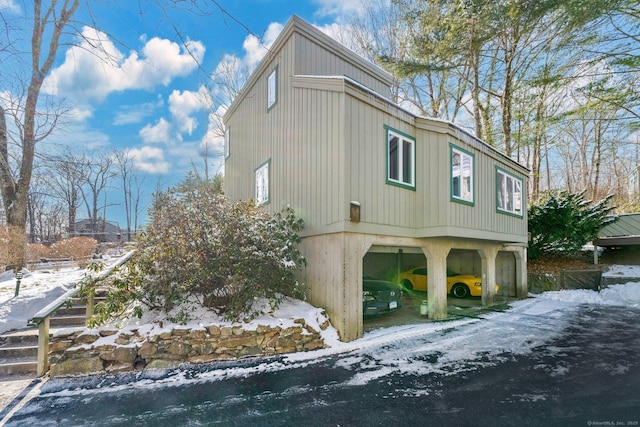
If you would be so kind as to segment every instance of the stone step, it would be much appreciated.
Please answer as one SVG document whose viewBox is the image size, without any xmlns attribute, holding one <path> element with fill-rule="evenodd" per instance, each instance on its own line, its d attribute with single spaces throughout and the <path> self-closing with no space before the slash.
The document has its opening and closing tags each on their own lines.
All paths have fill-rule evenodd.
<svg viewBox="0 0 640 427">
<path fill-rule="evenodd" d="M 30 328 L 6 333 L 0 336 L 0 377 L 13 377 L 21 375 L 35 376 L 37 371 L 38 328 Z M 63 329 L 72 329 L 76 327 L 84 327 L 86 323 L 86 305 L 78 298 L 73 298 L 69 306 L 62 306 L 50 319 L 50 336 Z M 105 296 L 98 296 L 94 300 L 94 304 L 105 300 Z"/>
<path fill-rule="evenodd" d="M 3 334 L 0 338 L 0 345 L 18 345 L 28 343 L 37 343 L 38 339 L 38 330 L 34 328 L 29 329 L 20 330 L 7 333 Z"/>
<path fill-rule="evenodd" d="M 69 315 L 65 316 L 55 316 L 50 318 L 50 326 L 84 326 L 86 323 L 86 319 L 85 315 Z"/>
<path fill-rule="evenodd" d="M 69 308 L 64 308 L 64 307 L 56 311 L 56 312 L 52 317 L 52 318 L 61 316 L 76 315 L 86 315 L 86 306 L 80 305 L 75 305 Z"/>
<path fill-rule="evenodd" d="M 35 376 L 37 371 L 37 363 L 34 357 L 33 359 L 30 358 L 26 359 L 20 358 L 14 358 L 0 363 L 0 377 L 5 377 L 17 375 L 24 375 L 26 374 Z"/>
<path fill-rule="evenodd" d="M 8 359 L 19 358 L 36 358 L 38 349 L 37 345 L 27 345 L 30 343 L 21 343 L 17 344 L 6 344 L 0 348 L 0 363 L 5 363 Z"/>
<path fill-rule="evenodd" d="M 38 330 L 36 327 L 3 334 L 0 338 L 0 382 L 2 382 L 2 377 L 11 378 L 21 375 L 35 376 L 37 372 Z M 75 329 L 73 328 L 50 328 L 50 336 L 63 329 Z"/>
<path fill-rule="evenodd" d="M 6 333 L 0 336 L 0 347 L 16 345 L 30 345 L 30 343 L 37 343 L 38 339 L 38 328 L 30 328 L 28 329 L 19 330 Z M 54 335 L 56 332 L 70 328 L 64 327 L 50 327 L 50 337 Z M 84 325 L 80 325 L 79 327 L 84 327 Z M 75 329 L 75 327 L 71 327 L 71 329 Z"/>
<path fill-rule="evenodd" d="M 82 297 L 72 297 L 70 300 L 72 304 L 82 305 L 86 305 L 86 300 L 84 301 L 83 302 Z M 94 296 L 94 301 L 104 301 L 106 298 L 106 292 L 104 291 Z"/>
</svg>

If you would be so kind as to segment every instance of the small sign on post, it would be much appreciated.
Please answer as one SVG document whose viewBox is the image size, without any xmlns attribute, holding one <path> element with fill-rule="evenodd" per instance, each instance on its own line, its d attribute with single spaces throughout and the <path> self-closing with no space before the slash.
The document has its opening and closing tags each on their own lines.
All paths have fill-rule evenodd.
<svg viewBox="0 0 640 427">
<path fill-rule="evenodd" d="M 15 293 L 16 298 L 19 294 L 19 290 L 22 277 L 23 276 L 22 271 L 19 271 L 15 273 L 16 284 Z"/>
</svg>

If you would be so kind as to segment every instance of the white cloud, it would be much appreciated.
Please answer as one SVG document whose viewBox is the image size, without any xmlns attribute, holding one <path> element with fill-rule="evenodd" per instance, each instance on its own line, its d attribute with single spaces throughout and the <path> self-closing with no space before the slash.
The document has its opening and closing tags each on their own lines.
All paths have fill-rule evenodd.
<svg viewBox="0 0 640 427">
<path fill-rule="evenodd" d="M 69 117 L 76 121 L 81 122 L 90 117 L 94 114 L 91 110 L 84 109 L 74 108 L 67 113 Z"/>
<path fill-rule="evenodd" d="M 244 54 L 243 58 L 230 54 L 225 54 L 214 71 L 214 79 L 220 82 L 211 92 L 207 92 L 209 106 L 215 103 L 217 107 L 216 111 L 209 115 L 209 121 L 205 135 L 201 138 L 199 150 L 201 154 L 207 152 L 210 159 L 220 171 L 223 167 L 224 137 L 221 136 L 222 128 L 221 116 L 226 112 L 226 105 L 232 101 L 231 97 L 239 91 L 244 81 L 255 68 L 268 52 L 268 48 L 274 43 L 284 27 L 281 23 L 273 22 L 268 27 L 261 41 L 257 37 L 250 35 L 246 37 L 243 44 Z M 198 93 L 202 93 L 202 88 Z"/>
<path fill-rule="evenodd" d="M 322 17 L 331 16 L 347 16 L 355 14 L 359 14 L 363 12 L 365 5 L 363 0 L 315 0 L 314 2 L 319 5 L 319 8 L 315 15 Z"/>
<path fill-rule="evenodd" d="M 155 37 L 146 42 L 140 53 L 131 51 L 127 57 L 108 39 L 107 35 L 93 28 L 85 26 L 82 32 L 82 39 L 79 46 L 73 46 L 66 51 L 64 63 L 52 71 L 43 84 L 43 91 L 48 94 L 61 95 L 78 99 L 93 101 L 102 101 L 109 93 L 131 89 L 150 89 L 158 85 L 168 85 L 174 77 L 189 75 L 196 68 L 204 56 L 205 48 L 201 42 L 191 41 L 182 47 L 171 41 Z"/>
<path fill-rule="evenodd" d="M 155 125 L 147 125 L 139 131 L 139 135 L 145 143 L 168 143 L 172 140 L 171 135 L 172 125 L 167 121 L 161 117 Z"/>
<path fill-rule="evenodd" d="M 164 39 L 155 37 L 148 41 L 142 50 L 146 61 L 137 61 L 135 69 L 140 68 L 139 80 L 142 84 L 146 83 L 152 86 L 161 83 L 166 86 L 170 83 L 173 77 L 180 76 L 185 76 L 191 73 L 198 65 L 202 60 L 205 50 L 204 46 L 201 42 L 195 41 L 189 41 L 181 48 L 177 43 Z"/>
<path fill-rule="evenodd" d="M 253 70 L 266 54 L 269 48 L 283 29 L 283 25 L 279 23 L 275 22 L 270 24 L 263 38 L 263 43 L 256 37 L 252 35 L 247 36 L 243 44 L 243 48 L 245 51 L 245 55 L 243 61 L 250 70 Z"/>
<path fill-rule="evenodd" d="M 123 125 L 143 122 L 142 121 L 146 118 L 154 115 L 158 108 L 164 107 L 164 101 L 161 95 L 158 95 L 157 101 L 138 104 L 121 106 L 118 111 L 115 112 L 115 117 L 113 123 L 115 125 Z"/>
<path fill-rule="evenodd" d="M 203 110 L 211 104 L 207 90 L 204 86 L 201 86 L 198 92 L 188 91 L 181 92 L 175 89 L 169 97 L 169 109 L 180 132 L 187 132 L 190 136 L 198 124 L 197 119 L 191 116 L 194 113 Z"/>
<path fill-rule="evenodd" d="M 208 128 L 200 143 L 200 149 L 203 151 L 205 147 L 208 147 L 209 153 L 214 153 L 217 155 L 222 155 L 224 150 L 224 127 L 222 119 L 228 108 L 226 105 L 220 105 L 215 111 L 210 113 L 209 116 Z"/>
<path fill-rule="evenodd" d="M 15 14 L 21 14 L 22 11 L 20 6 L 13 0 L 0 0 L 0 10 L 8 11 L 9 12 Z"/>
<path fill-rule="evenodd" d="M 224 152 L 224 137 L 219 135 L 218 129 L 214 126 L 209 126 L 206 133 L 202 139 L 200 143 L 200 150 L 202 154 L 206 152 L 209 157 L 213 157 L 222 156 Z"/>
<path fill-rule="evenodd" d="M 160 174 L 169 172 L 170 165 L 164 158 L 164 153 L 161 148 L 145 146 L 139 149 L 133 148 L 128 150 L 128 155 L 134 160 L 134 167 L 142 171 L 153 174 Z"/>
</svg>

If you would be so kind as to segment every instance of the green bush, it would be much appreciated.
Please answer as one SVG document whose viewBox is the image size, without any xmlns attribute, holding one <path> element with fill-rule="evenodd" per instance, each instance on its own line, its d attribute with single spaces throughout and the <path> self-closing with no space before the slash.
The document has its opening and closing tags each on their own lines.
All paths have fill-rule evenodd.
<svg viewBox="0 0 640 427">
<path fill-rule="evenodd" d="M 578 252 L 585 244 L 595 239 L 600 229 L 616 219 L 607 215 L 615 208 L 610 205 L 613 194 L 596 203 L 584 199 L 584 192 L 572 193 L 562 192 L 550 192 L 536 204 L 530 205 L 528 212 L 528 221 L 531 238 L 528 250 L 529 259 L 534 260 L 546 255 L 565 253 L 569 254 Z"/>
<path fill-rule="evenodd" d="M 174 189 L 157 196 L 150 213 L 150 223 L 139 238 L 136 252 L 124 269 L 110 279 L 111 290 L 103 307 L 96 307 L 97 322 L 135 309 L 134 314 L 140 315 L 142 306 L 174 313 L 174 321 L 187 321 L 190 305 L 194 302 L 213 310 L 228 320 L 250 319 L 259 314 L 253 303 L 260 298 L 267 298 L 274 310 L 286 295 L 304 299 L 304 286 L 296 281 L 296 273 L 306 262 L 296 246 L 300 241 L 298 234 L 304 222 L 296 217 L 292 209 L 288 208 L 271 217 L 252 202 L 228 200 L 210 185 L 199 185 L 194 188 Z M 91 292 L 92 285 L 87 285 L 85 292 Z"/>
</svg>

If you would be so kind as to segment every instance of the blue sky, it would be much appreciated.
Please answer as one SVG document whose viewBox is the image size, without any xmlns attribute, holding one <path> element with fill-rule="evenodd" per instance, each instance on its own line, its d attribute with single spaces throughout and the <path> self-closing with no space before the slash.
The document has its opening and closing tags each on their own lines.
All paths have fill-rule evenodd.
<svg viewBox="0 0 640 427">
<path fill-rule="evenodd" d="M 172 9 L 163 10 L 152 1 L 98 0 L 89 2 L 91 9 L 89 13 L 84 2 L 77 14 L 76 35 L 70 34 L 60 50 L 53 70 L 44 81 L 43 93 L 63 99 L 70 112 L 64 125 L 44 143 L 66 144 L 75 152 L 98 152 L 111 149 L 128 149 L 137 171 L 145 175 L 142 202 L 147 206 L 156 188 L 165 189 L 179 181 L 195 166 L 200 174 L 204 173 L 203 147 L 208 144 L 210 174 L 221 169 L 223 140 L 211 130 L 209 114 L 225 102 L 224 95 L 212 84 L 211 75 L 224 62 L 235 61 L 251 71 L 266 52 L 264 46 L 272 42 L 293 13 L 322 28 L 334 29 L 347 20 L 349 15 L 359 9 L 360 0 L 217 0 L 227 15 L 207 0 L 208 10 L 201 14 Z M 23 17 L 30 12 L 31 3 L 18 0 L 0 0 L 0 8 L 5 16 Z M 106 218 L 126 225 L 118 190 L 111 190 L 109 196 L 112 206 L 107 207 Z M 100 42 L 101 50 L 86 43 L 87 39 Z M 79 218 L 87 216 L 84 208 L 77 213 Z M 79 31 L 84 35 L 84 40 L 77 36 Z M 10 89 L 0 87 L 0 92 Z"/>
</svg>

